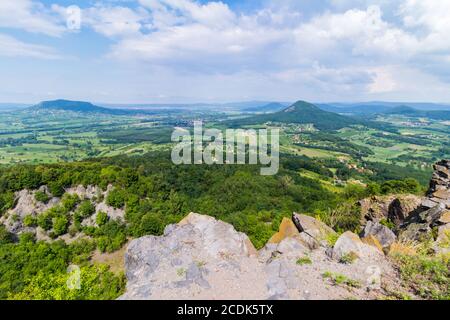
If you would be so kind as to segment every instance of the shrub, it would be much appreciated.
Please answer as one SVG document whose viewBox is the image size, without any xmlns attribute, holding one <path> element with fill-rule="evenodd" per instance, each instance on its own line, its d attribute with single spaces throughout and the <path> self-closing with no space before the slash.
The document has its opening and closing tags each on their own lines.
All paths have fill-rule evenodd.
<svg viewBox="0 0 450 320">
<path fill-rule="evenodd" d="M 20 243 L 24 243 L 35 242 L 36 240 L 35 234 L 34 234 L 30 232 L 26 232 L 19 235 L 19 241 Z"/>
<path fill-rule="evenodd" d="M 26 215 L 23 220 L 23 223 L 25 227 L 33 227 L 37 226 L 37 218 L 31 215 Z"/>
<path fill-rule="evenodd" d="M 49 231 L 53 226 L 52 214 L 49 212 L 45 212 L 43 213 L 42 213 L 38 216 L 37 221 L 38 226 L 45 230 L 45 231 Z"/>
<path fill-rule="evenodd" d="M 106 212 L 101 211 L 97 213 L 96 222 L 98 226 L 102 226 L 108 222 L 109 218 Z"/>
<path fill-rule="evenodd" d="M 108 205 L 116 209 L 123 208 L 125 204 L 126 199 L 126 195 L 124 190 L 120 189 L 114 189 L 109 192 L 107 197 L 106 200 L 107 205 Z"/>
<path fill-rule="evenodd" d="M 336 273 L 330 272 L 326 272 L 322 275 L 323 277 L 324 278 L 332 280 L 330 281 L 335 285 L 344 285 L 353 288 L 359 288 L 361 287 L 361 283 L 359 281 L 352 279 L 349 278 L 344 275 Z"/>
<path fill-rule="evenodd" d="M 44 203 L 48 203 L 49 199 L 50 201 L 50 196 L 46 193 L 42 191 L 37 191 L 34 196 L 36 201 Z"/>
<path fill-rule="evenodd" d="M 61 216 L 58 216 L 53 219 L 53 231 L 55 236 L 59 236 L 64 234 L 67 233 L 68 225 L 69 221 L 67 217 L 63 215 L 59 215 Z"/>
<path fill-rule="evenodd" d="M 312 259 L 311 261 L 310 257 L 306 256 L 305 257 L 299 258 L 296 262 L 297 265 L 308 265 L 312 264 Z"/>
<path fill-rule="evenodd" d="M 88 217 L 95 213 L 95 206 L 89 200 L 85 200 L 79 205 L 76 213 L 83 219 Z"/>
<path fill-rule="evenodd" d="M 357 254 L 353 252 L 349 252 L 341 256 L 339 262 L 345 264 L 352 264 L 358 259 L 358 255 Z"/>
<path fill-rule="evenodd" d="M 75 209 L 76 205 L 80 202 L 80 200 L 77 194 L 73 194 L 73 195 L 66 193 L 63 197 L 61 201 L 61 204 L 65 211 L 68 212 L 69 212 Z"/>
<path fill-rule="evenodd" d="M 0 245 L 13 242 L 13 235 L 7 230 L 5 226 L 1 225 L 0 226 Z"/>
</svg>

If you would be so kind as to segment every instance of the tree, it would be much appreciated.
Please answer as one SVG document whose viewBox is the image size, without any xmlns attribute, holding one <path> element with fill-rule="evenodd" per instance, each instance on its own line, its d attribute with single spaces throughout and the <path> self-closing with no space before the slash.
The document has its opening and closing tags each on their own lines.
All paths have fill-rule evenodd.
<svg viewBox="0 0 450 320">
<path fill-rule="evenodd" d="M 106 224 L 108 222 L 109 218 L 106 212 L 101 211 L 97 213 L 96 222 L 98 226 L 102 226 Z"/>
<path fill-rule="evenodd" d="M 106 199 L 106 203 L 110 206 L 116 209 L 123 208 L 125 204 L 126 196 L 125 191 L 121 189 L 113 189 L 113 190 L 109 192 L 107 197 Z"/>
<path fill-rule="evenodd" d="M 84 200 L 86 201 L 81 202 L 80 206 L 79 204 L 77 211 L 77 214 L 81 216 L 83 219 L 88 217 L 95 213 L 95 206 L 88 200 Z"/>
<path fill-rule="evenodd" d="M 68 225 L 69 221 L 67 217 L 63 215 L 59 215 L 61 216 L 58 216 L 53 219 L 53 231 L 55 236 L 59 236 L 64 234 L 67 233 Z"/>
</svg>

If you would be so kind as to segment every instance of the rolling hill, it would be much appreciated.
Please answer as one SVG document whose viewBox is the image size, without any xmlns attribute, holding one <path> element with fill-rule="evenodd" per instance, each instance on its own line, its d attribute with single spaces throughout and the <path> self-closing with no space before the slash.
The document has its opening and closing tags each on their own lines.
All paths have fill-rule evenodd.
<svg viewBox="0 0 450 320">
<path fill-rule="evenodd" d="M 401 115 L 409 117 L 420 118 L 427 118 L 435 120 L 443 120 L 445 121 L 450 120 L 450 111 L 442 110 L 433 110 L 429 111 L 425 110 L 420 110 L 416 109 L 406 106 L 398 106 L 400 107 L 393 108 L 387 111 L 386 114 Z"/>
<path fill-rule="evenodd" d="M 133 115 L 133 114 L 145 112 L 145 111 L 128 110 L 120 109 L 114 109 L 106 108 L 94 105 L 92 103 L 80 101 L 60 100 L 54 100 L 52 101 L 44 101 L 40 103 L 29 108 L 28 109 L 32 111 L 42 112 L 43 111 L 58 111 L 73 112 L 87 114 L 94 114 L 117 115 Z"/>
<path fill-rule="evenodd" d="M 320 130 L 338 130 L 350 125 L 363 124 L 363 122 L 357 119 L 322 110 L 318 107 L 310 103 L 303 101 L 299 101 L 291 106 L 281 111 L 269 114 L 263 114 L 241 119 L 239 119 L 228 122 L 229 126 L 239 126 L 263 124 L 269 122 L 287 123 L 308 124 L 314 124 L 315 127 Z"/>
</svg>

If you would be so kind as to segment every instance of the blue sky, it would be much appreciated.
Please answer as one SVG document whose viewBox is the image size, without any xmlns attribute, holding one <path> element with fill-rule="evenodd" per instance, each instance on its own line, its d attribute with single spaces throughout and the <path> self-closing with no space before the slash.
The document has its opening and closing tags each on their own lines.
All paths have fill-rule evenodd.
<svg viewBox="0 0 450 320">
<path fill-rule="evenodd" d="M 0 0 L 0 102 L 32 102 L 60 98 L 116 103 L 224 102 L 254 100 L 292 101 L 300 99 L 320 102 L 333 101 L 368 101 L 379 100 L 402 101 L 450 102 L 450 1 L 434 0 L 256 0 L 247 1 L 135 0 L 71 1 L 67 0 Z"/>
</svg>

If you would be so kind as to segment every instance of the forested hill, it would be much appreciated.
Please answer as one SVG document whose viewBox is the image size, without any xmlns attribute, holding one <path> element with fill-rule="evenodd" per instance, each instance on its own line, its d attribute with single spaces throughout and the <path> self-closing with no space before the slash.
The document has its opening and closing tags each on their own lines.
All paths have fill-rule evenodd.
<svg viewBox="0 0 450 320">
<path fill-rule="evenodd" d="M 314 124 L 315 127 L 320 130 L 337 130 L 352 125 L 363 124 L 363 122 L 357 119 L 341 115 L 331 112 L 325 111 L 310 103 L 303 101 L 299 101 L 289 107 L 279 112 L 269 114 L 257 115 L 247 118 L 235 120 L 228 122 L 232 126 L 240 126 L 261 124 L 269 122 L 285 123 Z"/>
</svg>

